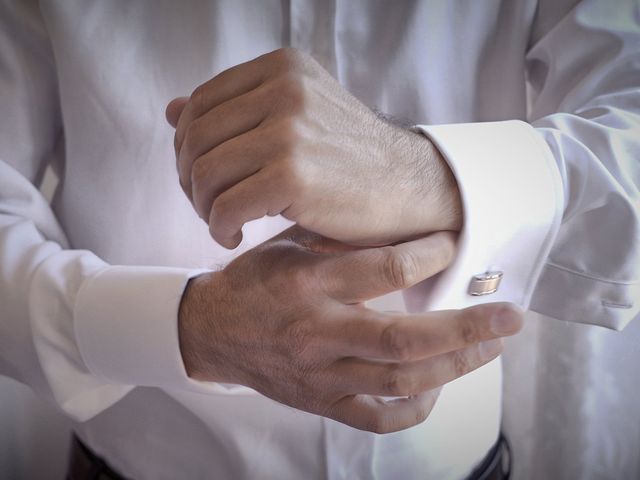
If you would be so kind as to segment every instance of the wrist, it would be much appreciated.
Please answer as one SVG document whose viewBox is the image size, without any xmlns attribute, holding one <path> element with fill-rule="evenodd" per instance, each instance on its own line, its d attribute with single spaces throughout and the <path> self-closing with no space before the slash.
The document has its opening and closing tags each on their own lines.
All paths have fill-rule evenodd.
<svg viewBox="0 0 640 480">
<path fill-rule="evenodd" d="M 446 230 L 458 232 L 461 230 L 463 222 L 463 210 L 461 197 L 457 181 L 452 171 L 444 157 L 437 147 L 427 138 L 422 135 L 417 134 L 426 141 L 428 152 L 428 163 L 434 167 L 430 177 L 434 180 L 427 182 L 430 187 L 430 195 L 427 204 L 431 206 L 431 211 L 434 215 L 432 219 L 429 219 L 434 227 L 432 231 L 437 231 Z"/>
<path fill-rule="evenodd" d="M 211 328 L 211 320 L 215 318 L 217 305 L 214 297 L 218 287 L 218 272 L 208 272 L 190 279 L 183 293 L 180 303 L 178 317 L 179 346 L 184 366 L 188 376 L 194 380 L 209 381 L 223 381 L 219 378 L 212 378 L 215 376 L 211 367 L 211 336 L 207 334 Z"/>
<path fill-rule="evenodd" d="M 458 232 L 462 229 L 463 213 L 461 197 L 456 178 L 441 152 L 429 138 L 417 132 L 405 130 L 408 139 L 406 151 L 402 154 L 408 159 L 409 169 L 412 173 L 410 186 L 408 190 L 406 218 L 408 223 L 412 223 L 420 235 L 444 230 Z"/>
</svg>

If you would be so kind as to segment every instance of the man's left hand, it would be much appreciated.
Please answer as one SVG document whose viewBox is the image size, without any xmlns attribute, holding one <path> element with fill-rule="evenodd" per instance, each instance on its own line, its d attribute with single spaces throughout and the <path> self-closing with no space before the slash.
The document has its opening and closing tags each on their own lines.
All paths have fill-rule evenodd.
<svg viewBox="0 0 640 480">
<path fill-rule="evenodd" d="M 176 128 L 175 147 L 180 183 L 198 213 L 209 225 L 212 237 L 227 248 L 235 248 L 242 239 L 241 229 L 245 222 L 265 216 L 281 214 L 310 231 L 347 243 L 373 245 L 387 244 L 440 230 L 460 230 L 461 210 L 458 190 L 454 177 L 439 152 L 426 137 L 385 122 L 344 89 L 312 58 L 294 49 L 280 49 L 225 71 L 197 88 L 189 98 L 177 98 L 167 106 L 167 119 Z"/>
</svg>

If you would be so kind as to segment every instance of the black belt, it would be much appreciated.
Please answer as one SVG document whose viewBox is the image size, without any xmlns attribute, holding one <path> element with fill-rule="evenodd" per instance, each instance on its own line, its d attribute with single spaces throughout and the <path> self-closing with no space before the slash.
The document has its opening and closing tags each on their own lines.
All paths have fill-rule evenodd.
<svg viewBox="0 0 640 480">
<path fill-rule="evenodd" d="M 510 476 L 512 458 L 510 446 L 505 436 L 501 433 L 496 443 L 491 449 L 480 464 L 473 471 L 467 478 L 467 480 L 509 480 Z"/>
<path fill-rule="evenodd" d="M 95 454 L 74 435 L 72 441 L 67 480 L 128 480 L 110 467 L 106 462 Z M 508 480 L 510 475 L 511 459 L 511 454 L 508 442 L 501 434 L 498 440 L 478 467 L 476 467 L 467 480 Z"/>
<path fill-rule="evenodd" d="M 68 470 L 66 480 L 128 480 L 119 474 L 108 465 L 104 460 L 99 457 L 74 435 L 72 441 L 70 452 Z"/>
</svg>

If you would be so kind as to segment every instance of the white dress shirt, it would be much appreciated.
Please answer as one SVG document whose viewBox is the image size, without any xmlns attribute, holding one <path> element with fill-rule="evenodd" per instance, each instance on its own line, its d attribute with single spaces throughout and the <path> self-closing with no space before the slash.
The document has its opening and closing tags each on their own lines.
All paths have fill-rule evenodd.
<svg viewBox="0 0 640 480">
<path fill-rule="evenodd" d="M 479 302 L 507 300 L 562 320 L 596 324 L 620 330 L 638 312 L 640 235 L 638 183 L 640 179 L 640 8 L 636 2 L 453 0 L 415 2 L 278 0 L 156 1 L 0 1 L 0 372 L 24 382 L 76 420 L 79 436 L 123 474 L 137 479 L 216 478 L 463 478 L 485 454 L 497 436 L 500 421 L 501 369 L 498 360 L 446 386 L 428 421 L 402 432 L 381 437 L 283 406 L 243 387 L 195 382 L 187 378 L 178 347 L 176 312 L 186 281 L 204 268 L 216 268 L 289 225 L 281 218 L 259 220 L 246 225 L 243 245 L 231 252 L 215 244 L 180 189 L 176 175 L 171 130 L 163 116 L 166 103 L 227 68 L 288 44 L 312 54 L 341 84 L 368 105 L 413 122 L 440 147 L 460 183 L 465 219 L 457 259 L 445 273 L 406 292 L 408 309 L 459 308 Z M 492 270 L 505 272 L 498 292 L 475 298 L 467 294 L 471 276 Z M 47 165 L 62 179 L 51 206 L 37 190 Z M 392 296 L 375 303 L 384 309 L 399 298 Z"/>
</svg>

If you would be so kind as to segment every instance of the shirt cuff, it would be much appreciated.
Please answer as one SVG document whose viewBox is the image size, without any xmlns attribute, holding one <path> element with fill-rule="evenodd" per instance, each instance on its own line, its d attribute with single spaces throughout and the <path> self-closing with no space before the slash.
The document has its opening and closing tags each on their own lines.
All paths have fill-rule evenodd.
<svg viewBox="0 0 640 480">
<path fill-rule="evenodd" d="M 95 376 L 108 383 L 148 386 L 186 390 L 198 393 L 234 393 L 239 389 L 216 383 L 196 381 L 188 377 L 181 356 L 178 333 L 178 313 L 181 297 L 189 279 L 205 271 L 163 267 L 109 266 L 86 280 L 80 288 L 74 310 L 74 330 L 80 353 L 89 371 Z"/>
<path fill-rule="evenodd" d="M 464 220 L 458 243 L 458 255 L 448 269 L 433 279 L 408 290 L 405 295 L 407 306 L 411 311 L 436 310 L 465 307 L 486 302 L 511 302 L 527 310 L 533 292 L 560 225 L 564 202 L 562 180 L 552 153 L 547 145 L 529 124 L 513 121 L 427 126 L 416 126 L 415 130 L 428 136 L 444 156 L 457 180 L 462 200 Z M 470 295 L 470 284 L 474 276 L 499 270 L 503 275 L 498 289 L 495 293 L 479 296 Z"/>
</svg>

